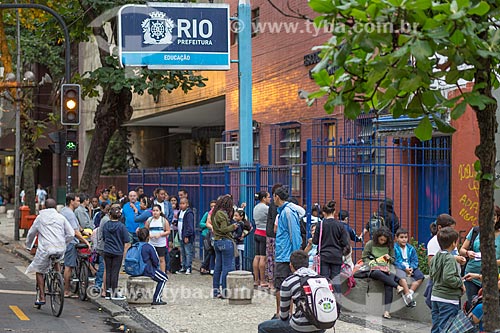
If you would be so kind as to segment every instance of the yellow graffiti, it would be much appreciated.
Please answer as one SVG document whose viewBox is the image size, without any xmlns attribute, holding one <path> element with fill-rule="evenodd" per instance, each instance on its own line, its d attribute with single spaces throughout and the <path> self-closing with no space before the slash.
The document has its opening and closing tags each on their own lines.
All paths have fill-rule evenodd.
<svg viewBox="0 0 500 333">
<path fill-rule="evenodd" d="M 474 194 L 475 192 L 477 198 L 479 198 L 479 181 L 475 180 L 473 181 L 469 180 L 468 186 L 469 190 L 474 191 Z"/>
<path fill-rule="evenodd" d="M 475 179 L 477 173 L 474 169 L 473 164 L 469 163 L 470 164 L 460 164 L 458 170 L 460 180 L 469 179 Z"/>
<path fill-rule="evenodd" d="M 459 201 L 459 202 L 463 204 L 465 208 L 469 208 L 468 209 L 476 214 L 478 214 L 479 206 L 479 202 L 470 200 L 466 194 L 463 194 Z"/>
</svg>

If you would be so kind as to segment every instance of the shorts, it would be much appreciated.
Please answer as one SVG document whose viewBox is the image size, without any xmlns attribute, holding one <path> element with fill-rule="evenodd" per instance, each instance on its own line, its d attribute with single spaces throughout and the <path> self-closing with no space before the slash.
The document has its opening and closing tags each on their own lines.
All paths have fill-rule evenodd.
<svg viewBox="0 0 500 333">
<path fill-rule="evenodd" d="M 255 247 L 255 255 L 258 256 L 266 256 L 266 237 L 258 235 L 254 235 Z"/>
<path fill-rule="evenodd" d="M 424 274 L 417 268 L 418 269 L 414 269 L 412 277 L 414 281 L 422 280 L 425 278 Z M 396 268 L 396 276 L 401 279 L 402 278 L 407 278 L 407 275 L 405 271 L 398 268 Z"/>
<path fill-rule="evenodd" d="M 64 255 L 64 265 L 67 267 L 77 267 L 77 249 L 75 248 L 75 244 L 71 243 L 67 245 L 65 254 Z"/>
<path fill-rule="evenodd" d="M 157 246 L 154 247 L 157 253 L 160 258 L 165 256 L 166 254 L 166 247 L 155 247 Z"/>
<path fill-rule="evenodd" d="M 286 278 L 292 275 L 289 262 L 276 262 L 275 266 L 274 275 L 274 287 L 278 290 L 280 290 L 283 282 Z"/>
</svg>

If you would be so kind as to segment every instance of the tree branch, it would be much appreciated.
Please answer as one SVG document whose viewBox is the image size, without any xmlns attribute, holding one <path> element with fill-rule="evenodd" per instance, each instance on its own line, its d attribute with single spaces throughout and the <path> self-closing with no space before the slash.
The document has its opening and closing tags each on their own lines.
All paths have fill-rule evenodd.
<svg viewBox="0 0 500 333">
<path fill-rule="evenodd" d="M 310 21 L 312 21 L 314 20 L 310 18 L 305 15 L 300 13 L 300 12 L 293 10 L 290 6 L 289 2 L 287 2 L 287 6 L 288 8 L 294 15 L 289 14 L 284 11 L 274 4 L 272 0 L 267 0 L 270 5 L 281 14 L 286 17 L 294 18 L 298 19 L 302 19 Z"/>
</svg>

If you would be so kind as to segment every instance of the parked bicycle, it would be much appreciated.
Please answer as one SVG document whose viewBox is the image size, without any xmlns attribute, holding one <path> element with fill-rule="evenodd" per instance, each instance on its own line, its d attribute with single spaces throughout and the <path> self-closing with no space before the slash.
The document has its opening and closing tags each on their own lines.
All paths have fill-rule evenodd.
<svg viewBox="0 0 500 333">
<path fill-rule="evenodd" d="M 57 270 L 55 268 L 61 258 L 57 255 L 50 255 L 51 264 L 48 273 L 44 274 L 45 296 L 50 298 L 52 314 L 58 318 L 61 314 L 63 309 L 64 301 L 64 282 L 62 274 Z M 41 291 L 37 284 L 36 293 L 36 301 L 40 299 L 40 295 Z M 41 304 L 39 304 L 34 307 L 40 310 Z"/>
<path fill-rule="evenodd" d="M 77 250 L 77 266 L 72 271 L 70 283 L 70 291 L 75 294 L 78 293 L 79 299 L 83 301 L 87 300 L 87 290 L 89 286 L 89 277 L 91 270 L 90 265 L 90 253 L 85 250 L 89 247 L 85 244 L 76 244 L 75 246 Z"/>
</svg>

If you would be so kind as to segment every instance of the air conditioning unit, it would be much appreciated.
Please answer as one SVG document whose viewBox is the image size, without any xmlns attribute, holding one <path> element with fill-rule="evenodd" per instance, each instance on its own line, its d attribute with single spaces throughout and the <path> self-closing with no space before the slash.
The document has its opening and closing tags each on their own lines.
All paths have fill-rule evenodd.
<svg viewBox="0 0 500 333">
<path fill-rule="evenodd" d="M 215 145 L 215 163 L 219 164 L 224 163 L 234 163 L 239 161 L 239 147 L 238 142 L 216 142 Z"/>
</svg>

